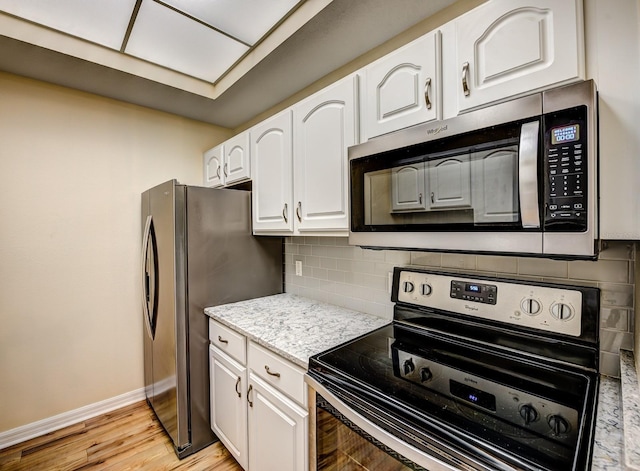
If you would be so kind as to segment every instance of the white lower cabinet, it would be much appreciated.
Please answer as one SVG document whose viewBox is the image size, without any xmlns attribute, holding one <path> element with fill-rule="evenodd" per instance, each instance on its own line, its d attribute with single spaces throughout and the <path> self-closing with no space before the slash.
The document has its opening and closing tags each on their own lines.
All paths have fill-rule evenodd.
<svg viewBox="0 0 640 471">
<path fill-rule="evenodd" d="M 247 432 L 247 405 L 244 393 L 247 387 L 247 369 L 214 347 L 210 345 L 211 417 L 211 427 L 214 432 L 242 467 L 247 470 L 248 458 L 247 453 L 248 449 Z"/>
<path fill-rule="evenodd" d="M 249 405 L 248 423 L 249 437 L 249 471 L 296 471 L 308 469 L 308 412 L 276 389 L 270 386 L 254 374 L 250 372 L 248 397 Z"/>
<path fill-rule="evenodd" d="M 248 471 L 296 471 L 308 469 L 308 419 L 306 385 L 304 381 L 304 370 L 296 365 L 251 341 L 247 342 L 245 337 L 210 319 L 210 339 L 211 425 L 213 431 L 242 467 Z M 218 345 L 227 350 L 222 351 Z"/>
</svg>

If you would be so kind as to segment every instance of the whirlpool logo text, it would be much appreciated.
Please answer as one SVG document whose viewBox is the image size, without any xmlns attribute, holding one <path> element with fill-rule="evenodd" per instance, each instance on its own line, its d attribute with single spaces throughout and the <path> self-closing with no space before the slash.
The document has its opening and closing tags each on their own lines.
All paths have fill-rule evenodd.
<svg viewBox="0 0 640 471">
<path fill-rule="evenodd" d="M 448 125 L 443 125 L 445 126 L 441 126 L 434 128 L 428 129 L 427 131 L 427 135 L 435 135 L 439 134 L 439 133 L 447 130 L 448 129 Z"/>
</svg>

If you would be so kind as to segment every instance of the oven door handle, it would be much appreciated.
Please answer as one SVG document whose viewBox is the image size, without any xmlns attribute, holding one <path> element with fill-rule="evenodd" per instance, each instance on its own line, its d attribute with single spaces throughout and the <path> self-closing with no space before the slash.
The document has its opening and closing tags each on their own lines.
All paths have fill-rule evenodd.
<svg viewBox="0 0 640 471">
<path fill-rule="evenodd" d="M 519 191 L 520 211 L 523 228 L 540 228 L 540 218 L 538 194 L 538 167 L 539 131 L 540 123 L 538 120 L 522 124 L 520 136 L 518 161 L 519 171 L 519 182 L 518 187 Z"/>
<path fill-rule="evenodd" d="M 412 446 L 379 427 L 353 410 L 312 377 L 306 374 L 305 381 L 310 387 L 314 391 L 319 394 L 347 419 L 369 435 L 398 453 L 417 464 L 431 471 L 457 471 L 460 469 L 447 463 Z M 315 406 L 315 394 L 310 395 L 309 408 L 313 410 Z M 488 471 L 489 469 L 479 463 L 474 462 L 478 470 Z M 311 457 L 312 462 L 312 469 L 317 470 L 317 457 L 315 457 Z M 316 459 L 316 463 L 313 463 L 314 458 Z"/>
</svg>

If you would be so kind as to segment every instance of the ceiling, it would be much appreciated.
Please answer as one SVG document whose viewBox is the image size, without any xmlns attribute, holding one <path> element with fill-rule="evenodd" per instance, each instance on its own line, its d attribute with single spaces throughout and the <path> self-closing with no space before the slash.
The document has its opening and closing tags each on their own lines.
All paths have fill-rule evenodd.
<svg viewBox="0 0 640 471">
<path fill-rule="evenodd" d="M 292 12 L 300 0 L 79 0 L 0 0 L 0 11 L 72 36 L 122 53 L 209 82 L 214 83 L 273 28 Z"/>
<path fill-rule="evenodd" d="M 453 0 L 221 0 L 0 0 L 0 69 L 10 72 L 173 113 L 230 128 L 236 127 L 277 104 L 315 81 L 454 2 Z"/>
</svg>

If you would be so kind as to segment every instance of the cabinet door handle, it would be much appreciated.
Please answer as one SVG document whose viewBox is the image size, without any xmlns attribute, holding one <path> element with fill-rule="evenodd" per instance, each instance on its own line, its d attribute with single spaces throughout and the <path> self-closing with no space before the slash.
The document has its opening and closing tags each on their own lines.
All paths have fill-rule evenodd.
<svg viewBox="0 0 640 471">
<path fill-rule="evenodd" d="M 301 203 L 299 200 L 296 210 L 296 214 L 299 222 L 302 222 L 301 211 Z"/>
<path fill-rule="evenodd" d="M 224 344 L 228 344 L 228 340 L 224 339 L 219 335 L 218 336 L 218 340 L 219 342 Z"/>
<path fill-rule="evenodd" d="M 270 369 L 268 365 L 266 365 L 264 366 L 267 373 L 268 374 L 272 376 L 278 377 L 279 378 L 281 376 L 279 372 L 274 372 L 270 371 Z"/>
<path fill-rule="evenodd" d="M 223 171 L 226 178 L 228 175 L 228 165 L 229 164 L 225 163 L 223 169 Z"/>
<path fill-rule="evenodd" d="M 250 399 L 250 395 L 252 391 L 253 387 L 250 384 L 247 393 L 247 400 L 248 402 L 250 407 L 253 407 L 253 403 Z"/>
<path fill-rule="evenodd" d="M 419 193 L 419 204 L 422 204 L 423 200 L 423 194 L 421 193 Z"/>
<path fill-rule="evenodd" d="M 239 398 L 241 397 L 241 392 L 239 389 L 239 387 L 241 382 L 241 378 L 242 377 L 238 376 L 235 386 L 235 390 Z"/>
<path fill-rule="evenodd" d="M 427 78 L 425 84 L 424 93 L 425 101 L 425 105 L 427 109 L 431 109 L 432 105 L 430 97 L 431 85 L 431 78 Z"/>
<path fill-rule="evenodd" d="M 469 63 L 465 62 L 463 65 L 462 70 L 462 85 L 464 96 L 469 96 L 470 92 L 470 90 L 468 84 Z"/>
<path fill-rule="evenodd" d="M 283 218 L 286 224 L 287 222 L 288 224 L 288 215 L 287 217 L 288 211 L 288 207 L 287 203 L 284 203 L 283 212 L 282 211 Z"/>
<path fill-rule="evenodd" d="M 220 169 L 220 165 L 219 164 L 216 170 L 216 175 L 219 180 L 221 177 Z"/>
<path fill-rule="evenodd" d="M 434 192 L 431 192 L 430 195 L 431 202 L 433 205 L 434 201 Z"/>
</svg>

